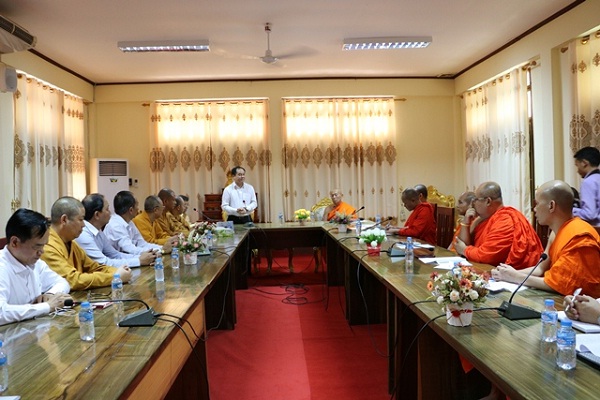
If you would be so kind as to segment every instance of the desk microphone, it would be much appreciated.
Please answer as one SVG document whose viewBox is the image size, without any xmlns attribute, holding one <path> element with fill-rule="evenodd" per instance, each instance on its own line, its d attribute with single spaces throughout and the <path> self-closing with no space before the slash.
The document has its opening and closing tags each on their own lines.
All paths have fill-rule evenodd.
<svg viewBox="0 0 600 400">
<path fill-rule="evenodd" d="M 519 290 L 540 264 L 542 262 L 548 258 L 547 254 L 542 253 L 539 260 L 512 294 L 508 302 L 504 301 L 499 308 L 499 314 L 511 320 L 528 319 L 535 319 L 541 317 L 541 313 L 529 307 L 524 306 L 512 303 L 513 298 Z"/>
<path fill-rule="evenodd" d="M 211 218 L 207 215 L 201 211 L 200 211 L 195 208 L 192 209 L 199 214 L 199 215 L 203 217 L 203 219 L 208 221 L 211 222 L 215 222 L 220 221 L 219 219 L 215 219 Z"/>
<path fill-rule="evenodd" d="M 364 207 L 366 206 L 363 206 L 358 209 L 352 212 L 351 216 L 356 214 L 366 208 Z"/>
<path fill-rule="evenodd" d="M 73 299 L 68 299 L 64 300 L 64 307 L 73 307 L 74 303 Z"/>
<path fill-rule="evenodd" d="M 380 221 L 380 222 L 366 228 L 362 229 L 362 232 L 372 229 L 377 228 L 375 227 L 380 227 L 383 223 L 391 221 L 394 218 L 392 217 L 388 217 L 387 219 Z"/>
</svg>

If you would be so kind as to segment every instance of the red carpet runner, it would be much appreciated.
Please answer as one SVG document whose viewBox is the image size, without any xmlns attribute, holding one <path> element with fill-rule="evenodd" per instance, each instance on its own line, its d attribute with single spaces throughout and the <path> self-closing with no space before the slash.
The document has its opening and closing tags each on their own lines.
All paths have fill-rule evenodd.
<svg viewBox="0 0 600 400">
<path fill-rule="evenodd" d="M 379 399 L 389 399 L 387 392 L 387 359 L 383 356 L 387 353 L 385 325 L 371 325 L 372 340 L 367 326 L 348 326 L 341 306 L 344 302 L 342 288 L 329 288 L 329 309 L 325 309 L 327 289 L 323 284 L 288 289 L 276 286 L 267 287 L 263 286 L 236 292 L 238 321 L 234 331 L 213 331 L 208 334 L 207 351 L 211 400 L 221 400 L 280 399 L 284 400 Z M 286 304 L 282 300 L 291 295 L 288 302 L 296 304 L 306 301 L 303 305 Z M 372 341 L 383 355 L 379 355 L 373 346 Z M 312 279 L 320 274 L 313 274 Z"/>
</svg>

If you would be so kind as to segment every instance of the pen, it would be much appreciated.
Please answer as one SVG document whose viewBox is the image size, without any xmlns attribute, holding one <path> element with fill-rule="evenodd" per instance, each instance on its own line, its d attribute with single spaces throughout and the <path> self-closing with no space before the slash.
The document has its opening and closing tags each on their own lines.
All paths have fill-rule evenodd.
<svg viewBox="0 0 600 400">
<path fill-rule="evenodd" d="M 567 313 L 572 306 L 574 306 L 575 298 L 577 296 L 581 293 L 582 289 L 583 288 L 578 288 L 574 291 L 573 296 L 573 300 L 567 306 L 565 309 L 565 313 Z"/>
</svg>

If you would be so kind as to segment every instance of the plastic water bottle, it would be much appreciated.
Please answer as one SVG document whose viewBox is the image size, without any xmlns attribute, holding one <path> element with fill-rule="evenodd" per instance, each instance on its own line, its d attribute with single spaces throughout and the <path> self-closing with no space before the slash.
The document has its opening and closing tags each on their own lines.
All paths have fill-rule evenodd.
<svg viewBox="0 0 600 400">
<path fill-rule="evenodd" d="M 356 224 L 355 222 L 355 227 L 357 236 L 360 236 L 362 231 L 362 223 L 360 219 L 357 219 Z"/>
<path fill-rule="evenodd" d="M 171 253 L 171 265 L 172 269 L 179 269 L 180 265 L 179 255 L 179 251 L 178 248 L 174 247 L 173 246 Z"/>
<path fill-rule="evenodd" d="M 78 316 L 80 327 L 80 339 L 87 342 L 93 342 L 95 338 L 94 317 L 93 310 L 89 302 L 86 301 L 80 304 L 80 310 Z"/>
<path fill-rule="evenodd" d="M 164 268 L 162 258 L 160 256 L 155 259 L 155 263 L 154 267 L 155 271 L 155 280 L 158 282 L 164 282 Z"/>
<path fill-rule="evenodd" d="M 209 249 L 212 248 L 213 242 L 213 238 L 212 231 L 208 230 L 206 233 L 207 244 L 207 248 Z"/>
<path fill-rule="evenodd" d="M 557 337 L 557 325 L 558 315 L 557 311 L 554 306 L 554 299 L 545 299 L 545 309 L 542 311 L 541 316 L 542 325 L 541 332 L 541 340 L 544 342 L 552 342 L 556 341 Z"/>
<path fill-rule="evenodd" d="M 123 301 L 119 301 L 123 299 L 123 283 L 118 272 L 113 275 L 113 279 L 111 285 L 112 290 L 111 297 L 114 303 L 115 309 L 115 319 L 117 324 L 122 319 L 124 315 L 123 308 Z"/>
<path fill-rule="evenodd" d="M 278 217 L 280 226 L 281 225 L 285 224 L 284 223 L 284 217 L 283 212 L 279 212 Z"/>
<path fill-rule="evenodd" d="M 5 353 L 2 348 L 4 342 L 0 341 L 0 393 L 5 391 L 8 387 L 9 382 L 8 365 L 7 355 Z"/>
<path fill-rule="evenodd" d="M 380 225 L 381 223 L 381 215 L 379 214 L 377 214 L 375 219 L 376 225 Z"/>
<path fill-rule="evenodd" d="M 572 328 L 572 320 L 563 320 L 557 334 L 556 343 L 557 341 L 557 355 L 556 362 L 559 368 L 566 370 L 570 370 L 576 368 L 576 336 L 575 332 Z"/>
<path fill-rule="evenodd" d="M 414 265 L 414 247 L 412 237 L 407 237 L 405 252 L 405 265 L 407 269 L 412 269 Z"/>
</svg>

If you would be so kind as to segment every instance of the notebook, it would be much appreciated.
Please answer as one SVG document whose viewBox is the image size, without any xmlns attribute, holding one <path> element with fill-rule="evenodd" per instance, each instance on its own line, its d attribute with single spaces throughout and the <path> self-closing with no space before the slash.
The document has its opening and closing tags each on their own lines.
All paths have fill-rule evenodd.
<svg viewBox="0 0 600 400">
<path fill-rule="evenodd" d="M 585 333 L 600 333 L 600 325 L 582 322 L 580 321 L 572 321 L 572 324 L 573 328 Z M 558 314 L 558 319 L 561 320 L 568 319 L 564 311 L 559 311 Z"/>
</svg>

